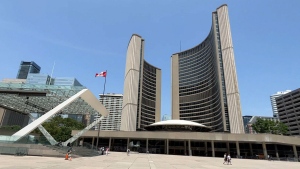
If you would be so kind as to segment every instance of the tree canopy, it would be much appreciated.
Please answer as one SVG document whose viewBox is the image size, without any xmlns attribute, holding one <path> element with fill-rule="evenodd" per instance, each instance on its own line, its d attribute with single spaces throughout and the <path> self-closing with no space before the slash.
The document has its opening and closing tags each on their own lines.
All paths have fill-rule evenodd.
<svg viewBox="0 0 300 169">
<path fill-rule="evenodd" d="M 69 118 L 62 118 L 61 116 L 57 116 L 53 118 L 48 122 L 43 123 L 43 127 L 49 132 L 56 141 L 61 141 L 63 142 L 67 140 L 71 137 L 71 134 L 72 130 L 81 130 L 85 127 L 83 123 L 77 122 L 76 120 Z M 37 132 L 41 134 L 39 131 Z"/>
<path fill-rule="evenodd" d="M 21 126 L 17 125 L 13 125 L 9 126 L 8 125 L 6 126 L 1 126 L 0 129 L 6 130 L 17 131 L 21 129 Z"/>
<path fill-rule="evenodd" d="M 253 129 L 258 133 L 267 133 L 281 135 L 286 135 L 288 132 L 288 128 L 284 123 L 276 121 L 277 122 L 270 120 L 265 120 L 261 118 L 258 118 L 256 122 L 253 124 L 252 125 Z"/>
</svg>

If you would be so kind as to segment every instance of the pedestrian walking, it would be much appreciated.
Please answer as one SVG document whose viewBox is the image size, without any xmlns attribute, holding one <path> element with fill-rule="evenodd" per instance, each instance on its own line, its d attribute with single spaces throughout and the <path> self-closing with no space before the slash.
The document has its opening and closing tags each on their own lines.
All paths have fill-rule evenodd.
<svg viewBox="0 0 300 169">
<path fill-rule="evenodd" d="M 71 152 L 68 153 L 69 161 L 72 161 L 72 157 Z"/>
<path fill-rule="evenodd" d="M 225 164 L 227 161 L 227 153 L 225 153 L 224 156 L 224 160 L 223 164 Z"/>
<path fill-rule="evenodd" d="M 130 153 L 130 149 L 127 149 L 127 155 L 128 157 Z"/>
<path fill-rule="evenodd" d="M 106 157 L 108 155 L 109 149 L 108 147 L 106 150 Z"/>
<path fill-rule="evenodd" d="M 227 156 L 227 164 L 233 165 L 231 163 L 231 157 L 229 153 Z"/>
</svg>

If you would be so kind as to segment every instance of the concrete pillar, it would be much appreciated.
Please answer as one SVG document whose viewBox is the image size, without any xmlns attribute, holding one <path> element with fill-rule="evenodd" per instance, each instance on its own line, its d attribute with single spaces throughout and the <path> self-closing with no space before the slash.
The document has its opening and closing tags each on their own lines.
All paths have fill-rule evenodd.
<svg viewBox="0 0 300 169">
<path fill-rule="evenodd" d="M 92 139 L 92 150 L 94 146 L 94 136 Z"/>
<path fill-rule="evenodd" d="M 207 154 L 208 151 L 207 146 L 207 142 L 204 142 L 205 146 L 205 156 L 207 156 L 208 152 Z"/>
<path fill-rule="evenodd" d="M 81 141 L 80 139 L 81 144 L 80 142 L 81 145 L 79 146 L 83 147 L 84 139 L 84 138 L 83 136 Z"/>
<path fill-rule="evenodd" d="M 187 153 L 186 144 L 186 140 L 184 140 L 184 155 L 187 155 L 186 151 Z"/>
<path fill-rule="evenodd" d="M 149 150 L 148 149 L 148 137 L 146 140 L 146 154 Z"/>
<path fill-rule="evenodd" d="M 166 143 L 166 154 L 169 154 L 169 140 L 167 138 Z"/>
<path fill-rule="evenodd" d="M 229 142 L 226 142 L 227 153 L 226 151 L 227 154 L 230 153 L 230 147 Z"/>
<path fill-rule="evenodd" d="M 273 145 L 275 146 L 275 151 L 277 160 L 279 160 L 279 155 L 277 147 L 277 144 Z"/>
<path fill-rule="evenodd" d="M 255 155 L 253 154 L 252 143 L 249 143 L 250 151 L 251 156 Z"/>
<path fill-rule="evenodd" d="M 266 146 L 266 143 L 264 142 L 263 141 L 262 146 L 265 159 L 269 158 L 268 157 Z"/>
<path fill-rule="evenodd" d="M 108 147 L 110 151 L 111 148 L 111 136 L 109 139 L 109 146 Z"/>
<path fill-rule="evenodd" d="M 79 138 L 74 142 L 74 146 L 78 146 L 79 144 L 79 139 L 81 138 Z"/>
<path fill-rule="evenodd" d="M 127 149 L 129 149 L 129 138 L 127 138 Z"/>
<path fill-rule="evenodd" d="M 189 140 L 188 140 L 188 148 L 189 156 L 192 156 L 191 141 Z"/>
<path fill-rule="evenodd" d="M 214 142 L 213 139 L 211 142 L 212 156 L 213 157 L 215 157 Z"/>
<path fill-rule="evenodd" d="M 294 157 L 297 158 L 298 158 L 297 148 L 296 145 L 293 145 Z"/>
<path fill-rule="evenodd" d="M 236 144 L 237 154 L 237 158 L 240 158 L 240 151 L 239 142 L 237 140 Z"/>
</svg>

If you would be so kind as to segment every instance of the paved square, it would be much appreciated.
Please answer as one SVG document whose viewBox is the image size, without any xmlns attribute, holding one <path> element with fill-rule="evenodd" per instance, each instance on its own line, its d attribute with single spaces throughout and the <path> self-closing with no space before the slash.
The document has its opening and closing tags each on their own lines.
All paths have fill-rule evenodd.
<svg viewBox="0 0 300 169">
<path fill-rule="evenodd" d="M 243 168 L 250 169 L 262 168 L 273 169 L 280 169 L 284 168 L 293 169 L 300 169 L 300 162 L 273 161 L 261 160 L 236 159 L 232 159 L 232 165 L 223 165 L 223 159 L 219 158 L 187 156 L 162 155 L 156 154 L 131 154 L 128 157 L 124 151 L 124 153 L 116 152 L 110 152 L 109 156 L 85 157 L 79 158 L 75 158 L 71 161 L 64 160 L 63 158 L 40 157 L 28 156 L 21 157 L 17 156 L 12 156 L 0 155 L 0 169 L 130 169 L 194 169 L 198 168 L 205 169 L 219 169 L 224 168 L 239 169 Z"/>
</svg>

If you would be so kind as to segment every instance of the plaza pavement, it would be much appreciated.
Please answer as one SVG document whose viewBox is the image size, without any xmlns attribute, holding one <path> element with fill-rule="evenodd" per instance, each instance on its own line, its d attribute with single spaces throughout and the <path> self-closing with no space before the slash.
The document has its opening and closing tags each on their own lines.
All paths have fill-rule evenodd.
<svg viewBox="0 0 300 169">
<path fill-rule="evenodd" d="M 0 169 L 194 169 L 198 168 L 205 169 L 221 169 L 225 168 L 235 169 L 239 169 L 243 168 L 248 169 L 256 169 L 260 168 L 273 169 L 300 169 L 300 162 L 273 161 L 261 160 L 237 159 L 232 159 L 232 165 L 223 165 L 223 159 L 221 158 L 186 156 L 165 155 L 153 154 L 130 154 L 128 157 L 124 151 L 124 153 L 118 152 L 111 152 L 108 156 L 87 157 L 75 158 L 71 161 L 64 160 L 63 158 L 42 157 L 28 156 L 14 156 L 0 155 Z"/>
</svg>

